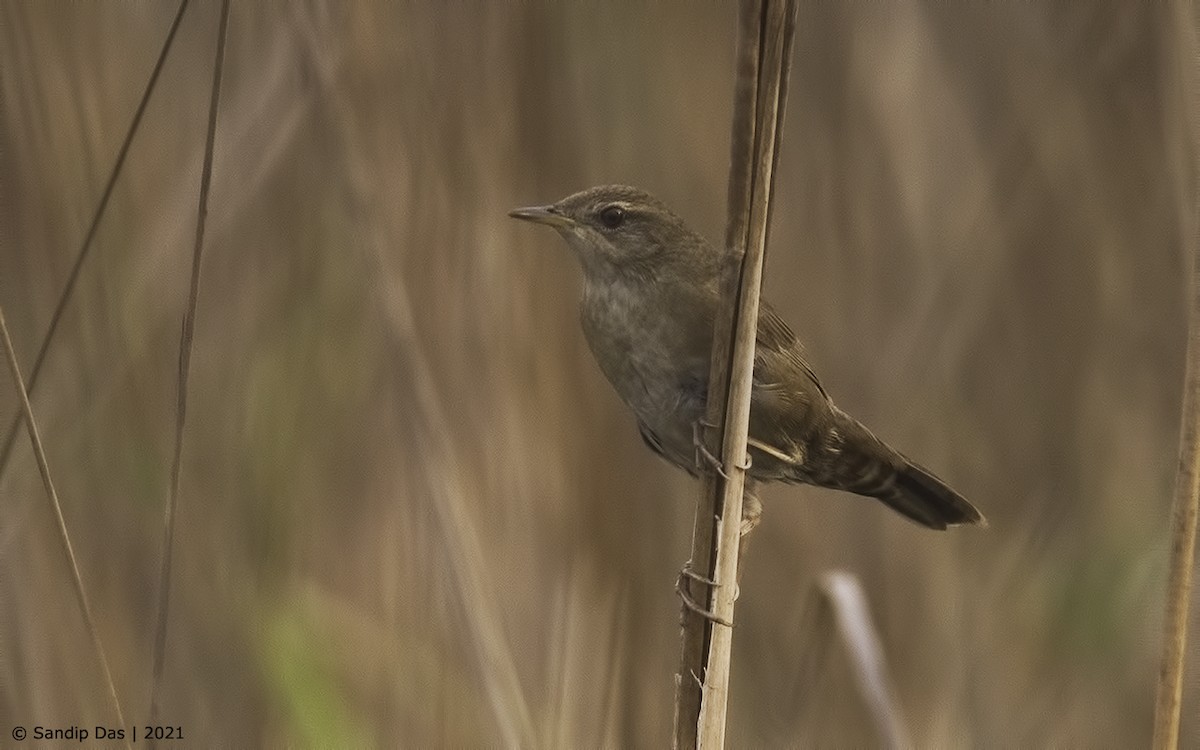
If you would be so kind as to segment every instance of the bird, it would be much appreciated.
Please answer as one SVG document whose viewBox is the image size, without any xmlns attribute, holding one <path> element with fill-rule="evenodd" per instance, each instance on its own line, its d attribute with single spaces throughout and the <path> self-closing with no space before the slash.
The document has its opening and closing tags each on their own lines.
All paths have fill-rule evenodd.
<svg viewBox="0 0 1200 750">
<path fill-rule="evenodd" d="M 603 374 L 635 416 L 644 443 L 670 463 L 696 476 L 702 469 L 701 450 L 715 316 L 718 310 L 725 256 L 650 193 L 627 185 L 600 185 L 570 195 L 552 204 L 513 209 L 509 217 L 555 228 L 578 259 L 583 271 L 580 317 L 584 336 Z M 749 425 L 747 476 L 756 483 L 773 482 L 814 485 L 874 498 L 921 526 L 941 530 L 958 525 L 987 524 L 979 510 L 934 474 L 883 442 L 861 423 L 838 408 L 806 360 L 796 335 L 765 298 L 759 308 Z M 748 494 L 742 533 L 756 525 L 762 504 Z"/>
</svg>

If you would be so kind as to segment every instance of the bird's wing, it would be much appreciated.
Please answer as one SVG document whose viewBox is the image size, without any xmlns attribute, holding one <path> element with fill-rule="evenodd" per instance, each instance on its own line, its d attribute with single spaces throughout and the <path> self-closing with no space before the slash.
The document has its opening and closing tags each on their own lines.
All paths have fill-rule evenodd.
<svg viewBox="0 0 1200 750">
<path fill-rule="evenodd" d="M 808 381 L 807 386 L 816 389 L 818 393 L 826 399 L 830 398 L 813 370 L 803 358 L 802 347 L 795 334 L 769 304 L 764 301 L 761 305 L 757 329 L 756 378 L 759 374 L 758 369 L 762 366 L 765 385 L 770 386 L 769 381 L 773 375 L 779 376 L 785 381 L 801 376 Z"/>
<path fill-rule="evenodd" d="M 820 434 L 832 412 L 832 403 L 813 370 L 803 358 L 801 346 L 795 334 L 770 306 L 764 302 L 759 314 L 750 428 L 750 445 L 759 451 L 753 458 L 756 465 L 766 474 L 790 475 L 806 461 L 814 437 Z"/>
</svg>

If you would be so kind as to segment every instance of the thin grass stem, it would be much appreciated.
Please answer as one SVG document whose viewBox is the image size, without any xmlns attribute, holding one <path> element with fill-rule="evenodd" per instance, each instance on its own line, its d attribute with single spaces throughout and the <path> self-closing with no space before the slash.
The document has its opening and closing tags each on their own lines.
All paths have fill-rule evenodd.
<svg viewBox="0 0 1200 750">
<path fill-rule="evenodd" d="M 194 336 L 205 228 L 207 216 L 214 148 L 230 8 L 230 0 L 223 0 L 220 17 L 214 65 L 204 159 L 201 178 L 189 294 L 182 327 L 178 374 L 174 447 L 168 501 L 164 510 L 162 552 L 159 583 L 158 609 L 152 657 L 152 672 L 149 723 L 155 725 L 159 711 L 166 645 L 175 521 L 179 490 L 184 431 L 186 420 L 189 370 Z"/>
<path fill-rule="evenodd" d="M 118 179 L 123 170 L 129 152 L 178 30 L 189 0 L 182 0 L 169 29 L 161 50 L 133 117 L 89 226 L 55 308 L 29 374 L 28 384 L 29 394 L 34 393 L 48 353 L 68 304 L 72 296 L 84 263 L 89 254 Z M 20 425 L 21 414 L 14 417 L 7 430 L 0 452 L 0 480 L 8 465 Z"/>
<path fill-rule="evenodd" d="M 27 427 L 40 475 L 54 514 L 61 544 L 71 572 L 76 599 L 90 637 L 97 660 L 102 671 L 111 704 L 119 727 L 125 727 L 125 721 L 107 657 L 83 583 L 76 556 L 69 535 L 59 499 L 51 477 L 47 459 L 34 416 L 25 384 L 7 326 L 2 306 L 0 309 L 0 332 L 9 368 L 21 401 L 21 415 Z M 130 746 L 127 739 L 125 745 Z"/>
</svg>

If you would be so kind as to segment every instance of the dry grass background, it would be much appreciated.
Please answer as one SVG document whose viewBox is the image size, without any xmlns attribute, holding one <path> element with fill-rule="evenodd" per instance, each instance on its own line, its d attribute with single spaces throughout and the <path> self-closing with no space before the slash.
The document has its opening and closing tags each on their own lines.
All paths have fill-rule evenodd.
<svg viewBox="0 0 1200 750">
<path fill-rule="evenodd" d="M 659 195 L 711 238 L 722 237 L 735 11 L 733 4 L 235 3 L 231 24 L 190 395 L 163 715 L 198 744 L 664 746 L 670 734 L 678 606 L 670 585 L 687 552 L 695 487 L 643 449 L 631 421 L 591 361 L 574 316 L 579 273 L 558 238 L 507 219 L 504 211 L 608 180 L 638 184 Z M 865 583 L 906 720 L 919 746 L 1142 746 L 1149 740 L 1185 334 L 1184 284 L 1194 182 L 1184 93 L 1190 41 L 1167 4 L 859 3 L 802 4 L 765 289 L 808 343 L 811 358 L 839 403 L 951 481 L 990 516 L 990 529 L 927 533 L 865 500 L 802 488 L 772 488 L 746 565 L 735 645 L 729 734 L 732 746 L 875 743 L 841 658 L 811 627 L 812 584 L 832 566 L 855 572 Z M 146 719 L 161 509 L 167 495 L 179 326 L 185 302 L 217 7 L 200 1 L 188 12 L 33 403 L 128 717 Z M 8 2 L 0 5 L 0 299 L 28 368 L 175 8 L 168 3 Z M 26 440 L 0 484 L 0 725 L 93 726 L 109 714 Z M 1200 744 L 1195 662 L 1184 698 L 1183 746 Z M 16 415 L 17 397 L 0 378 L 0 419 Z"/>
</svg>

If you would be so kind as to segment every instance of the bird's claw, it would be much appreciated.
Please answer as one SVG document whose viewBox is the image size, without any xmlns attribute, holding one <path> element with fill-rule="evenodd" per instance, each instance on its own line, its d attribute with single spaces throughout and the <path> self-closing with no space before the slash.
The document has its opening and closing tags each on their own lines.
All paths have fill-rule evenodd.
<svg viewBox="0 0 1200 750">
<path fill-rule="evenodd" d="M 690 579 L 714 587 L 721 586 L 717 582 L 701 575 L 692 570 L 690 560 L 681 570 L 676 580 L 675 590 L 685 607 L 696 614 L 711 622 L 732 628 L 733 623 L 702 606 L 693 599 L 689 591 L 690 587 L 686 582 Z M 735 599 L 737 594 L 735 590 Z"/>
<path fill-rule="evenodd" d="M 697 449 L 700 458 L 718 475 L 723 479 L 728 480 L 729 476 L 724 469 L 722 462 L 714 455 L 702 444 L 698 444 Z M 698 459 L 697 463 L 701 463 Z"/>
<path fill-rule="evenodd" d="M 693 423 L 693 442 L 696 453 L 695 462 L 698 468 L 702 468 L 701 464 L 706 464 L 720 477 L 728 481 L 729 477 L 724 467 L 724 463 L 708 449 L 703 440 L 702 429 L 717 427 L 702 418 Z M 752 458 L 748 450 L 743 461 L 735 467 L 747 473 L 752 467 Z"/>
<path fill-rule="evenodd" d="M 705 445 L 702 432 L 704 428 L 711 428 L 715 426 L 700 418 L 693 423 L 693 443 L 696 454 L 694 461 L 697 467 L 702 469 L 704 464 L 708 465 L 713 471 L 724 479 L 728 480 L 728 476 L 721 461 Z"/>
<path fill-rule="evenodd" d="M 690 561 L 680 570 L 680 577 L 683 578 L 685 577 L 716 588 L 722 585 L 718 582 L 702 575 L 692 570 Z"/>
</svg>

